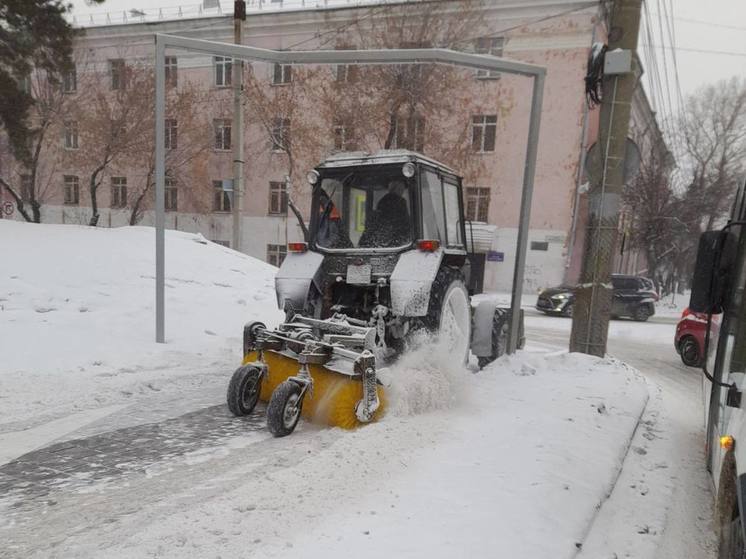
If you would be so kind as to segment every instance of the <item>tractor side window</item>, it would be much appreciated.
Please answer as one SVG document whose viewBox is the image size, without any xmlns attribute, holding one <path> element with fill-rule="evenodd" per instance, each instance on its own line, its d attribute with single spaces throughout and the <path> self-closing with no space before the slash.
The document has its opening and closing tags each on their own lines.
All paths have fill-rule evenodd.
<svg viewBox="0 0 746 559">
<path fill-rule="evenodd" d="M 461 237 L 461 224 L 459 206 L 459 194 L 457 185 L 444 181 L 445 200 L 447 239 L 447 246 L 463 246 L 463 241 Z"/>
<path fill-rule="evenodd" d="M 422 202 L 422 230 L 424 239 L 445 241 L 445 228 L 441 178 L 435 173 L 429 170 L 422 173 L 422 186 L 421 190 Z"/>
</svg>

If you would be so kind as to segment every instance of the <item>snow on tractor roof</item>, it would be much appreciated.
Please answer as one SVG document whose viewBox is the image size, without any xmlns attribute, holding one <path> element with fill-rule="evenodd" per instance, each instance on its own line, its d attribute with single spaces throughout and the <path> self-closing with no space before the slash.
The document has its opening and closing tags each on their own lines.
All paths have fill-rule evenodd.
<svg viewBox="0 0 746 559">
<path fill-rule="evenodd" d="M 321 169 L 365 165 L 375 165 L 412 162 L 422 162 L 442 169 L 455 175 L 459 174 L 455 170 L 444 164 L 436 160 L 414 151 L 403 149 L 387 150 L 383 149 L 375 153 L 371 153 L 363 151 L 339 152 L 331 155 L 317 167 Z"/>
</svg>

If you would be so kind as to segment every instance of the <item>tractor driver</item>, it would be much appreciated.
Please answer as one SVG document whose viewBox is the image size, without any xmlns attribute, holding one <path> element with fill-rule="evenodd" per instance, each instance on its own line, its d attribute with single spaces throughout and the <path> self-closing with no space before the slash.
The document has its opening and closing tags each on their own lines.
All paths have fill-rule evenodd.
<svg viewBox="0 0 746 559">
<path fill-rule="evenodd" d="M 410 242 L 411 238 L 410 230 L 411 224 L 406 200 L 403 196 L 406 190 L 405 182 L 397 179 L 389 182 L 387 192 L 378 202 L 374 216 L 360 240 L 360 246 L 387 247 L 401 246 Z"/>
<path fill-rule="evenodd" d="M 347 248 L 351 246 L 349 239 L 344 234 L 339 211 L 327 192 L 322 188 L 320 192 L 319 221 L 319 227 L 317 239 L 320 245 L 329 248 Z"/>
</svg>

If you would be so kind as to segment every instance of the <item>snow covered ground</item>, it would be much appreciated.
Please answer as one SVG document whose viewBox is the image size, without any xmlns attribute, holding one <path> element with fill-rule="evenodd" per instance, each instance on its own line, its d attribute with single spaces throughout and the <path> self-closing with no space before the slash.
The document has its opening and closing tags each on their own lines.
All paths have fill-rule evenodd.
<svg viewBox="0 0 746 559">
<path fill-rule="evenodd" d="M 107 230 L 68 226 L 38 226 L 0 221 L 6 264 L 0 274 L 0 337 L 4 358 L 0 367 L 0 538 L 11 557 L 192 557 L 215 556 L 268 557 L 574 557 L 585 542 L 600 506 L 613 491 L 648 398 L 648 385 L 634 369 L 616 360 L 545 351 L 541 346 L 504 358 L 477 374 L 454 363 L 433 344 L 404 357 L 390 370 L 392 409 L 380 422 L 349 432 L 303 424 L 291 438 L 272 439 L 260 418 L 232 418 L 225 412 L 224 394 L 230 374 L 239 361 L 241 324 L 254 318 L 276 323 L 272 267 L 185 233 L 167 233 L 167 345 L 153 343 L 153 229 L 141 228 Z"/>
<path fill-rule="evenodd" d="M 73 413 L 127 402 L 152 392 L 200 387 L 211 375 L 220 374 L 239 360 L 242 326 L 250 317 L 271 322 L 279 321 L 274 292 L 274 267 L 205 240 L 197 235 L 169 231 L 166 255 L 166 325 L 167 345 L 155 344 L 155 291 L 154 234 L 152 228 L 97 229 L 78 226 L 32 225 L 2 219 L 0 229 L 3 248 L 3 262 L 0 285 L 0 432 L 26 428 Z"/>
</svg>

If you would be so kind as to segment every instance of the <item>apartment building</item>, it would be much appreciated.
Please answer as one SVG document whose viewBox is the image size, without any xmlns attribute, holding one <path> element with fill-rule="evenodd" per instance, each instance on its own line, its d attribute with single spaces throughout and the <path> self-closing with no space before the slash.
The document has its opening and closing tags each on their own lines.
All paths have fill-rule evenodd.
<svg viewBox="0 0 746 559">
<path fill-rule="evenodd" d="M 300 239 L 300 230 L 288 205 L 289 196 L 307 217 L 311 190 L 304 177 L 317 161 L 336 150 L 376 150 L 385 146 L 415 149 L 465 171 L 464 201 L 468 219 L 493 225 L 492 240 L 485 267 L 485 290 L 508 290 L 512 279 L 531 94 L 531 81 L 522 77 L 458 69 L 435 75 L 417 66 L 395 75 L 411 83 L 431 81 L 415 92 L 424 98 L 403 104 L 393 118 L 367 98 L 365 81 L 373 74 L 382 104 L 386 99 L 386 73 L 371 74 L 356 66 L 302 67 L 253 63 L 245 65 L 245 193 L 242 211 L 242 251 L 276 265 L 284 259 L 286 242 Z M 516 59 L 547 67 L 547 73 L 524 289 L 529 291 L 576 278 L 583 242 L 570 242 L 583 234 L 583 219 L 575 215 L 582 178 L 579 174 L 580 155 L 594 140 L 599 109 L 587 110 L 583 79 L 592 42 L 605 37 L 597 1 L 533 0 L 470 3 L 468 15 L 462 2 L 426 1 L 394 3 L 329 1 L 312 5 L 299 1 L 250 3 L 243 42 L 248 45 L 273 49 L 351 49 L 378 46 L 444 46 Z M 53 124 L 36 179 L 44 222 L 88 224 L 92 215 L 91 184 L 96 183 L 98 226 L 153 225 L 152 148 L 142 136 L 93 177 L 102 146 L 112 138 L 91 115 L 105 113 L 94 99 L 118 99 L 120 103 L 145 103 L 152 98 L 153 33 L 167 33 L 202 39 L 233 42 L 233 16 L 203 13 L 199 18 L 140 18 L 134 22 L 89 25 L 75 44 L 76 70 L 62 84 L 72 109 Z M 206 238 L 230 246 L 231 232 L 232 122 L 232 59 L 168 51 L 166 72 L 169 89 L 166 128 L 167 167 L 171 168 L 166 185 L 167 228 L 203 233 Z M 152 126 L 152 114 L 144 108 L 125 115 L 114 135 L 119 140 L 134 128 Z M 0 169 L 19 185 L 29 178 L 0 146 Z M 442 29 L 427 35 L 436 22 Z"/>
</svg>

